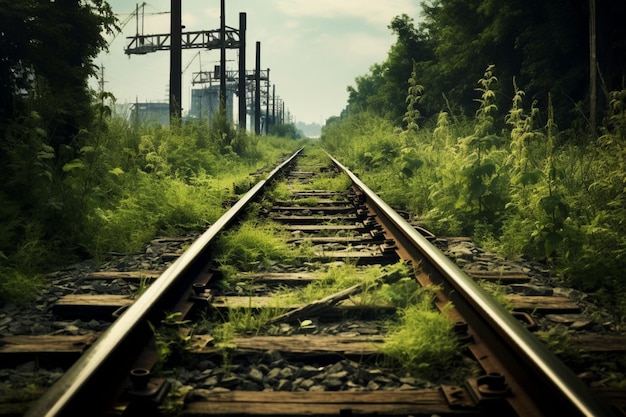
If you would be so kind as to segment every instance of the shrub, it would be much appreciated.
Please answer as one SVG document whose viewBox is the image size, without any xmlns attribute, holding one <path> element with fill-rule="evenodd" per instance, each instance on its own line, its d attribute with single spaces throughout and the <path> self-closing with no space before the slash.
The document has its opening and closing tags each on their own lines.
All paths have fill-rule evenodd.
<svg viewBox="0 0 626 417">
<path fill-rule="evenodd" d="M 11 268 L 0 268 L 0 305 L 8 303 L 13 303 L 18 305 L 22 305 L 27 303 L 38 294 L 39 290 L 43 287 L 43 276 L 39 274 L 29 275 L 23 274 L 18 270 Z"/>
</svg>

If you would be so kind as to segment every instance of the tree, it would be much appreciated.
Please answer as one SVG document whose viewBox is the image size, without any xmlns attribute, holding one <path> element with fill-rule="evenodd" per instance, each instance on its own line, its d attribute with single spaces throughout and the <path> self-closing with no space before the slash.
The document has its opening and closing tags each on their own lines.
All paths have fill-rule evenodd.
<svg viewBox="0 0 626 417">
<path fill-rule="evenodd" d="M 370 69 L 370 74 L 356 78 L 356 87 L 348 87 L 349 97 L 348 102 L 350 112 L 357 112 L 365 111 L 382 116 L 400 125 L 406 110 L 405 99 L 409 80 L 415 62 L 428 63 L 433 57 L 432 47 L 427 36 L 416 28 L 413 19 L 407 15 L 403 14 L 394 18 L 388 27 L 397 37 L 395 44 L 391 47 L 386 60 L 380 64 L 374 64 Z"/>
<path fill-rule="evenodd" d="M 107 46 L 103 35 L 116 29 L 116 20 L 108 3 L 103 0 L 0 0 L 0 164 L 3 168 L 0 196 L 3 202 L 0 212 L 0 260 L 7 259 L 20 244 L 31 245 L 29 240 L 52 242 L 67 236 L 70 222 L 59 219 L 59 214 L 75 216 L 72 220 L 81 215 L 68 207 L 63 180 L 74 165 L 67 164 L 95 147 L 85 146 L 94 122 L 93 95 L 88 86 L 88 78 L 97 72 L 92 60 Z"/>
<path fill-rule="evenodd" d="M 472 79 L 479 73 L 480 67 L 491 63 L 495 64 L 500 77 L 500 98 L 506 102 L 513 97 L 512 83 L 506 81 L 516 77 L 519 85 L 525 89 L 529 101 L 538 100 L 538 107 L 546 107 L 548 94 L 552 95 L 556 119 L 563 125 L 572 122 L 571 109 L 589 102 L 589 0 L 552 0 L 548 2 L 541 0 L 435 0 L 423 5 L 426 19 L 424 26 L 435 45 L 437 76 L 434 80 L 457 102 L 467 106 Z M 623 77 L 626 73 L 626 43 L 620 28 L 626 12 L 626 3 L 620 0 L 606 0 L 597 5 L 597 23 L 598 65 L 608 101 L 608 91 L 623 88 Z M 577 115 L 588 114 L 579 110 Z"/>
<path fill-rule="evenodd" d="M 394 18 L 389 27 L 398 37 L 384 62 L 371 66 L 369 74 L 356 78 L 356 87 L 349 87 L 349 108 L 352 112 L 367 111 L 387 118 L 400 126 L 403 112 L 403 99 L 414 61 L 418 83 L 424 86 L 424 94 L 420 102 L 420 111 L 426 118 L 436 114 L 449 102 L 462 112 L 471 115 L 474 108 L 474 81 L 486 65 L 495 64 L 500 82 L 497 87 L 498 107 L 505 108 L 515 94 L 512 81 L 514 77 L 525 91 L 527 100 L 537 101 L 540 108 L 546 108 L 548 93 L 551 97 L 556 119 L 563 127 L 586 121 L 589 98 L 589 0 L 442 0 L 430 0 L 422 3 L 423 20 L 416 26 L 410 16 L 404 15 Z M 607 0 L 596 4 L 596 30 L 598 83 L 608 103 L 609 91 L 623 89 L 626 75 L 626 46 L 620 20 L 626 13 L 626 3 L 622 0 Z M 572 117 L 572 108 L 579 117 Z"/>
<path fill-rule="evenodd" d="M 19 117 L 29 107 L 39 113 L 50 144 L 57 150 L 61 144 L 69 144 L 80 129 L 88 126 L 92 119 L 91 108 L 92 96 L 88 89 L 87 78 L 96 74 L 96 68 L 92 62 L 99 52 L 108 46 L 102 34 L 116 29 L 116 20 L 108 3 L 103 0 L 58 0 L 53 2 L 46 0 L 26 0 L 18 1 L 0 0 L 0 71 L 0 128 Z"/>
</svg>

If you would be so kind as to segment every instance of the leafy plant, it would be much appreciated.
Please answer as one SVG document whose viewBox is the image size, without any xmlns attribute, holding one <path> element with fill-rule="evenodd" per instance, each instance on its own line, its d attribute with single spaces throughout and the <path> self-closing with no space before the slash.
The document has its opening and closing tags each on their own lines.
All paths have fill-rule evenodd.
<svg viewBox="0 0 626 417">
<path fill-rule="evenodd" d="M 33 275 L 22 274 L 19 270 L 5 267 L 0 269 L 0 304 L 11 303 L 19 305 L 25 305 L 37 295 L 43 287 L 44 283 L 43 276 L 39 274 Z"/>
<path fill-rule="evenodd" d="M 292 195 L 292 191 L 289 187 L 285 181 L 279 181 L 274 184 L 271 190 L 268 194 L 268 199 L 275 200 L 289 200 Z"/>
<path fill-rule="evenodd" d="M 152 280 L 150 277 L 142 272 L 139 277 L 139 283 L 138 288 L 136 292 L 135 297 L 140 297 L 148 288 L 149 287 Z"/>
<path fill-rule="evenodd" d="M 553 328 L 547 331 L 537 332 L 536 334 L 539 339 L 546 344 L 551 351 L 561 359 L 572 366 L 581 363 L 585 355 L 584 353 L 574 347 L 571 341 L 572 337 L 572 332 L 559 328 Z"/>
<path fill-rule="evenodd" d="M 287 309 L 281 306 L 283 297 L 274 297 L 267 306 L 259 309 L 254 308 L 250 305 L 242 308 L 229 308 L 228 313 L 228 319 L 231 324 L 233 330 L 237 333 L 252 333 L 257 335 L 270 320 L 284 313 Z"/>
<path fill-rule="evenodd" d="M 167 315 L 161 320 L 161 325 L 157 328 L 153 323 L 147 322 L 154 334 L 160 366 L 166 363 L 173 357 L 179 359 L 187 352 L 191 338 L 191 336 L 182 330 L 181 326 L 190 322 L 189 320 L 180 320 L 181 312 L 175 312 Z"/>
<path fill-rule="evenodd" d="M 406 124 L 406 133 L 414 133 L 420 128 L 417 122 L 420 116 L 420 113 L 417 107 L 422 95 L 424 88 L 423 86 L 418 84 L 417 76 L 418 68 L 416 63 L 414 61 L 411 76 L 408 81 L 409 85 L 406 99 L 407 109 L 402 121 Z"/>
<path fill-rule="evenodd" d="M 499 161 L 492 149 L 498 142 L 498 137 L 492 133 L 494 125 L 494 113 L 498 110 L 495 101 L 496 95 L 492 85 L 498 81 L 493 73 L 494 65 L 489 65 L 484 73 L 483 78 L 479 80 L 479 86 L 476 90 L 481 93 L 480 99 L 475 99 L 480 105 L 476 113 L 476 120 L 473 134 L 463 139 L 463 143 L 468 153 L 472 159 L 468 159 L 467 165 L 463 167 L 462 175 L 465 187 L 464 199 L 470 208 L 475 207 L 479 216 L 487 216 L 491 221 L 495 220 L 495 216 L 501 208 L 503 199 L 497 189 L 497 178 Z"/>
<path fill-rule="evenodd" d="M 213 341 L 214 345 L 218 350 L 222 358 L 222 368 L 229 369 L 231 365 L 231 360 L 230 351 L 236 348 L 236 345 L 234 341 L 236 330 L 233 323 L 229 321 L 218 324 L 212 330 Z"/>
<path fill-rule="evenodd" d="M 432 294 L 425 292 L 420 300 L 415 304 L 411 304 L 399 312 L 399 320 L 397 324 L 393 325 L 381 349 L 387 364 L 397 366 L 418 377 L 431 378 L 445 375 L 451 368 L 456 367 L 459 360 L 459 349 L 457 340 L 453 333 L 453 324 L 444 316 L 432 308 Z"/>
<path fill-rule="evenodd" d="M 269 222 L 249 220 L 236 230 L 224 234 L 216 245 L 216 259 L 220 264 L 233 266 L 239 270 L 261 270 L 268 267 L 274 262 L 286 262 L 294 257 L 294 252 L 292 247 L 286 243 L 284 238 L 279 235 L 277 226 Z"/>
</svg>

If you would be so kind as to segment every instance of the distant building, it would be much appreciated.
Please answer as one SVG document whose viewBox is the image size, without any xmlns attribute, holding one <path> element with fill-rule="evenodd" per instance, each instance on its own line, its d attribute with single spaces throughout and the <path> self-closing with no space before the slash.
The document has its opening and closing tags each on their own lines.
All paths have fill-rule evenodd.
<svg viewBox="0 0 626 417">
<path fill-rule="evenodd" d="M 156 102 L 154 103 L 135 103 L 131 109 L 130 114 L 130 121 L 135 126 L 150 126 L 154 125 L 169 126 L 169 120 L 170 116 L 169 109 L 169 103 Z"/>
<path fill-rule="evenodd" d="M 220 89 L 219 85 L 210 85 L 212 86 L 196 89 L 192 89 L 191 93 L 191 108 L 186 117 L 193 120 L 206 120 L 210 121 L 219 110 L 219 105 Z M 227 84 L 226 103 L 226 110 L 227 118 L 232 121 L 233 119 L 233 102 L 234 88 Z"/>
<path fill-rule="evenodd" d="M 219 103 L 220 89 L 218 84 L 204 88 L 192 89 L 191 108 L 183 118 L 189 120 L 199 120 L 210 121 L 219 110 Z M 131 105 L 130 114 L 130 121 L 133 126 L 152 126 L 156 125 L 165 126 L 169 126 L 170 118 L 169 102 L 156 102 L 140 103 L 136 102 Z M 228 84 L 226 98 L 226 113 L 229 120 L 233 121 L 233 104 L 235 87 Z"/>
</svg>

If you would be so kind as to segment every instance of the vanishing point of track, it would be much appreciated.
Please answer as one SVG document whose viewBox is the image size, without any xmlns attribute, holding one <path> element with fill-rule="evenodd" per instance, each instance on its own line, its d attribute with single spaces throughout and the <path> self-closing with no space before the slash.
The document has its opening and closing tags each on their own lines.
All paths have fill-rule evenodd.
<svg viewBox="0 0 626 417">
<path fill-rule="evenodd" d="M 352 182 L 352 192 L 356 204 L 351 211 L 357 230 L 367 229 L 380 256 L 392 256 L 418 266 L 415 277 L 422 286 L 437 285 L 436 305 L 456 323 L 468 354 L 481 367 L 481 375 L 467 380 L 464 385 L 445 385 L 435 389 L 422 389 L 391 393 L 386 391 L 336 392 L 292 392 L 274 391 L 216 394 L 215 401 L 230 399 L 233 405 L 216 414 L 210 412 L 211 399 L 204 405 L 196 403 L 197 415 L 483 415 L 542 416 L 564 415 L 611 416 L 613 412 L 515 318 L 481 290 L 479 286 L 431 244 L 425 236 L 390 207 L 336 160 L 331 158 L 335 170 L 345 172 Z M 150 323 L 160 323 L 165 312 L 178 312 L 183 320 L 199 305 L 205 308 L 217 300 L 206 290 L 216 275 L 211 268 L 212 246 L 220 233 L 241 219 L 250 203 L 258 201 L 267 188 L 296 167 L 302 150 L 287 159 L 256 185 L 201 236 L 127 308 L 56 383 L 35 404 L 25 416 L 115 415 L 110 411 L 113 404 L 123 402 L 126 408 L 122 415 L 150 415 L 169 388 L 166 380 L 150 373 L 157 360 Z"/>
</svg>

